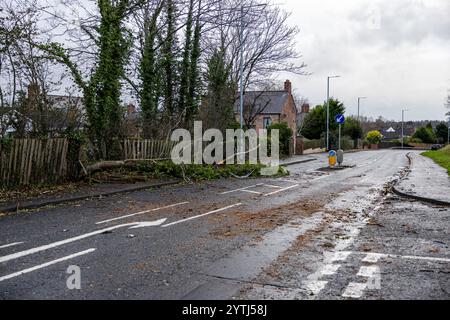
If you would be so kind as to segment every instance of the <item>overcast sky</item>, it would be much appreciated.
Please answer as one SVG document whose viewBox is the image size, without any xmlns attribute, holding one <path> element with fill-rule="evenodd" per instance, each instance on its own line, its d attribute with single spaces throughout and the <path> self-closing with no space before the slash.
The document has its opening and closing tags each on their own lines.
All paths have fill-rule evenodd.
<svg viewBox="0 0 450 320">
<path fill-rule="evenodd" d="M 361 115 L 375 117 L 382 116 L 389 119 L 400 120 L 402 107 L 408 109 L 407 118 L 413 120 L 442 120 L 445 114 L 444 103 L 450 87 L 450 0 L 442 0 L 279 0 L 287 10 L 292 11 L 290 23 L 299 26 L 301 32 L 297 39 L 298 49 L 302 52 L 304 61 L 308 66 L 307 71 L 312 72 L 311 76 L 281 75 L 280 78 L 290 78 L 297 93 L 308 98 L 313 106 L 326 100 L 326 79 L 328 75 L 341 75 L 342 78 L 331 80 L 331 95 L 345 102 L 348 114 L 357 114 L 357 96 L 368 96 L 361 104 Z"/>
</svg>

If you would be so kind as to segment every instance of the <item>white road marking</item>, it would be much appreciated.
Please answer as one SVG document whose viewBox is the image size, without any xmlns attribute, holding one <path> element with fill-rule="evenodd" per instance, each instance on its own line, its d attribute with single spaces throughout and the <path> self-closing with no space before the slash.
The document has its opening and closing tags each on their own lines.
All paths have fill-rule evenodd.
<svg viewBox="0 0 450 320">
<path fill-rule="evenodd" d="M 378 253 L 354 252 L 356 253 L 363 254 L 367 255 L 366 256 L 362 261 L 367 262 L 376 262 L 381 258 L 394 258 L 403 259 L 422 260 L 426 260 L 440 262 L 450 262 L 450 259 L 448 258 L 431 257 L 423 256 L 400 255 L 391 254 L 379 253 Z"/>
<path fill-rule="evenodd" d="M 276 189 L 280 189 L 283 187 L 280 186 L 268 184 L 264 184 L 264 186 Z"/>
<path fill-rule="evenodd" d="M 315 295 L 316 295 L 322 291 L 326 286 L 328 283 L 328 281 L 314 280 L 310 281 L 306 281 L 304 284 L 304 287 L 309 290 Z"/>
<path fill-rule="evenodd" d="M 263 193 L 251 190 L 242 190 L 242 192 L 245 192 L 255 194 L 261 195 Z"/>
<path fill-rule="evenodd" d="M 178 203 L 162 207 L 152 209 L 135 213 L 122 216 L 111 219 L 106 220 L 99 222 L 95 223 L 98 225 L 99 224 L 103 224 L 131 217 L 138 215 L 141 215 L 146 213 L 153 212 L 157 211 L 174 207 L 190 203 L 188 202 L 180 202 L 182 203 Z"/>
<path fill-rule="evenodd" d="M 357 276 L 368 277 L 366 278 L 371 278 L 375 275 L 380 273 L 380 268 L 377 266 L 361 266 L 357 275 Z"/>
<path fill-rule="evenodd" d="M 173 222 L 168 224 L 162 225 L 162 227 L 167 227 L 172 226 L 177 224 L 182 223 L 195 219 L 206 216 L 212 214 L 227 210 L 228 209 L 230 209 L 234 207 L 242 205 L 242 203 L 238 203 L 218 209 L 202 214 L 188 218 Z"/>
<path fill-rule="evenodd" d="M 360 298 L 362 295 L 367 286 L 367 284 L 365 283 L 358 283 L 350 282 L 349 284 L 342 295 L 342 297 L 356 298 Z"/>
<path fill-rule="evenodd" d="M 376 253 L 369 253 L 361 260 L 364 262 L 375 263 L 379 261 L 379 259 L 383 258 L 387 255 Z"/>
<path fill-rule="evenodd" d="M 446 258 L 429 257 L 415 256 L 398 256 L 401 258 L 406 259 L 423 260 L 437 261 L 442 262 L 450 262 L 450 259 Z"/>
<path fill-rule="evenodd" d="M 16 243 L 12 243 L 0 246 L 0 249 L 2 249 L 18 245 L 23 244 L 23 242 L 14 242 Z"/>
<path fill-rule="evenodd" d="M 70 243 L 74 242 L 90 237 L 110 231 L 120 228 L 127 227 L 135 226 L 141 224 L 138 222 L 133 222 L 135 223 L 130 223 L 118 225 L 103 229 L 98 230 L 78 236 L 59 241 L 48 244 L 19 252 L 11 254 L 6 256 L 0 257 L 0 263 L 6 262 L 15 259 L 19 258 L 36 253 L 50 249 Z"/>
<path fill-rule="evenodd" d="M 253 185 L 246 187 L 240 188 L 228 191 L 220 193 L 218 193 L 222 195 L 231 193 L 235 192 L 242 191 L 252 188 L 260 186 L 264 185 L 262 184 L 264 183 L 260 183 L 258 184 Z"/>
<path fill-rule="evenodd" d="M 331 262 L 342 261 L 346 260 L 348 257 L 352 252 L 348 251 L 339 251 L 337 252 L 330 252 L 324 253 L 325 257 L 331 261 Z"/>
<path fill-rule="evenodd" d="M 299 186 L 299 184 L 297 184 L 287 187 L 271 192 L 264 195 L 266 198 L 266 196 L 270 196 L 275 194 L 279 194 L 278 193 L 286 191 Z"/>
<path fill-rule="evenodd" d="M 342 265 L 336 264 L 328 264 L 324 266 L 323 266 L 321 270 L 320 271 L 322 275 L 331 275 L 335 274 L 340 267 Z"/>
<path fill-rule="evenodd" d="M 166 218 L 155 221 L 149 222 L 141 222 L 137 225 L 131 227 L 128 229 L 132 229 L 148 227 L 159 226 L 163 224 L 168 219 Z"/>
<path fill-rule="evenodd" d="M 4 276 L 0 277 L 0 282 L 6 280 L 22 275 L 28 273 L 47 267 L 54 264 L 78 257 L 84 255 L 88 254 L 96 250 L 95 248 L 91 248 L 91 249 L 86 250 L 61 258 L 42 264 L 33 267 L 20 271 Z"/>
</svg>

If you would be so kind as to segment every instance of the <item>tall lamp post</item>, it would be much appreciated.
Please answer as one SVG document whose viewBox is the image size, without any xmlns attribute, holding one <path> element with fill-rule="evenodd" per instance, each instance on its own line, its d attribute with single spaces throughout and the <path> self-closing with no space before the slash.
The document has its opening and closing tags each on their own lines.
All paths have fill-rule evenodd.
<svg viewBox="0 0 450 320">
<path fill-rule="evenodd" d="M 402 112 L 402 127 L 401 140 L 401 144 L 403 150 L 404 147 L 404 113 L 409 110 L 405 109 L 403 109 Z"/>
<path fill-rule="evenodd" d="M 367 97 L 358 97 L 358 102 L 357 117 L 358 121 L 360 121 L 360 101 L 363 99 L 367 99 Z"/>
<path fill-rule="evenodd" d="M 336 76 L 328 76 L 327 79 L 327 106 L 326 125 L 326 144 L 327 150 L 330 150 L 329 140 L 329 136 L 330 118 L 330 112 L 329 108 L 330 96 L 329 97 L 330 91 L 330 79 L 334 78 L 338 78 L 341 76 L 337 75 L 334 75 Z"/>
</svg>

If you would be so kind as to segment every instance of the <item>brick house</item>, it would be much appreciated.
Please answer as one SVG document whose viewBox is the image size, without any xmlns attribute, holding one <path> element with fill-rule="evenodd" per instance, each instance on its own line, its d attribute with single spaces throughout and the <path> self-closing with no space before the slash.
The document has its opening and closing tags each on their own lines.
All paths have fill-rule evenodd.
<svg viewBox="0 0 450 320">
<path fill-rule="evenodd" d="M 306 117 L 309 113 L 310 111 L 310 107 L 309 103 L 304 103 L 300 106 L 299 107 L 298 105 L 299 109 L 297 109 L 297 129 L 299 129 L 301 128 Z"/>
<path fill-rule="evenodd" d="M 266 128 L 274 123 L 286 122 L 293 132 L 294 143 L 295 143 L 297 128 L 297 108 L 292 93 L 292 83 L 287 79 L 284 84 L 284 90 L 278 91 L 249 91 L 244 93 L 244 122 L 249 126 L 257 130 Z M 239 99 L 235 104 L 235 117 L 238 122 L 240 118 L 240 105 Z"/>
</svg>

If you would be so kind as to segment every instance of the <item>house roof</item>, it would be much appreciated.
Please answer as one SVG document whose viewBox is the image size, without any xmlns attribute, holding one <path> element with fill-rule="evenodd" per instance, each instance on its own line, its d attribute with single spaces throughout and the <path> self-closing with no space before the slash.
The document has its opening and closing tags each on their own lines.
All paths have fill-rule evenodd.
<svg viewBox="0 0 450 320">
<path fill-rule="evenodd" d="M 395 133 L 396 132 L 395 129 L 394 130 L 391 126 L 390 128 L 385 131 L 385 132 L 390 133 Z"/>
<path fill-rule="evenodd" d="M 249 91 L 244 94 L 244 109 L 254 105 L 252 112 L 262 114 L 281 114 L 284 106 L 285 105 L 289 95 L 287 91 Z M 238 99 L 235 103 L 234 108 L 235 112 L 239 112 L 240 106 L 240 100 Z"/>
<path fill-rule="evenodd" d="M 82 108 L 82 98 L 80 97 L 75 96 L 55 95 L 47 95 L 47 98 L 52 105 L 53 107 L 60 108 L 66 108 L 69 106 L 74 106 L 78 108 Z"/>
</svg>

